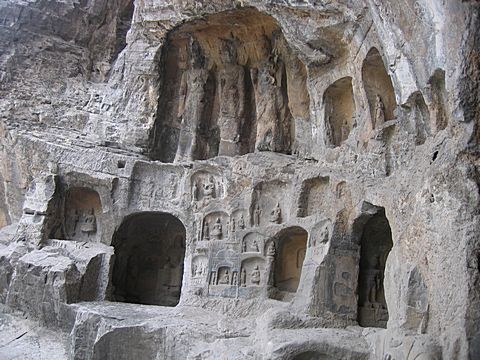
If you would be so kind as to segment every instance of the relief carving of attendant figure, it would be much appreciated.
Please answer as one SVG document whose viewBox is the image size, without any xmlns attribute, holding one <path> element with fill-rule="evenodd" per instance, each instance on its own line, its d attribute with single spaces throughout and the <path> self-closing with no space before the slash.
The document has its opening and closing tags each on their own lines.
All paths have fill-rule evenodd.
<svg viewBox="0 0 480 360">
<path fill-rule="evenodd" d="M 380 95 L 377 94 L 375 98 L 374 120 L 374 128 L 377 128 L 385 123 L 385 109 L 384 104 L 380 96 Z"/>
<path fill-rule="evenodd" d="M 274 223 L 279 224 L 282 222 L 282 218 L 281 209 L 279 203 L 277 202 L 276 206 L 272 210 L 270 216 L 270 222 Z"/>
<path fill-rule="evenodd" d="M 254 214 L 254 226 L 259 226 L 260 224 L 260 220 L 262 211 L 259 204 L 257 203 L 255 207 Z"/>
<path fill-rule="evenodd" d="M 257 133 L 255 146 L 256 150 L 265 151 L 289 152 L 291 144 L 290 124 L 292 116 L 289 112 L 286 85 L 285 66 L 278 56 L 272 56 L 273 49 L 270 40 L 265 38 L 263 48 L 263 56 L 264 60 L 257 70 L 252 73 L 252 77 L 255 87 L 255 91 L 257 122 Z"/>
<path fill-rule="evenodd" d="M 219 86 L 220 108 L 218 123 L 220 130 L 220 138 L 219 155 L 233 156 L 240 153 L 239 130 L 244 121 L 245 107 L 245 93 L 244 68 L 237 63 L 237 59 L 236 48 L 232 41 L 224 41 L 221 57 L 223 67 L 219 72 Z"/>
<path fill-rule="evenodd" d="M 245 268 L 242 268 L 241 273 L 241 286 L 244 287 L 246 286 L 246 272 Z"/>
<path fill-rule="evenodd" d="M 276 254 L 276 249 L 274 241 L 271 241 L 271 242 L 268 247 L 267 252 L 267 256 L 272 257 L 274 257 Z"/>
<path fill-rule="evenodd" d="M 181 79 L 179 99 L 178 117 L 181 118 L 181 127 L 175 161 L 179 161 L 194 160 L 194 156 L 197 146 L 197 130 L 201 123 L 201 120 L 204 113 L 207 102 L 207 95 L 205 90 L 206 84 L 209 78 L 209 73 L 206 63 L 206 59 L 200 46 L 196 40 L 192 39 L 189 46 L 190 60 L 189 69 L 184 72 Z"/>
<path fill-rule="evenodd" d="M 238 226 L 241 230 L 245 229 L 245 223 L 243 214 L 242 213 L 238 222 Z"/>
</svg>

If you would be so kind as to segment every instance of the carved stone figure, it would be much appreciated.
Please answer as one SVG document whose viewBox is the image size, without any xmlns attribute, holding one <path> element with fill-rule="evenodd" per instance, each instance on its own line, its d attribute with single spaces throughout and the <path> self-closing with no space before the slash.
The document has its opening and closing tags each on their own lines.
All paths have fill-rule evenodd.
<svg viewBox="0 0 480 360">
<path fill-rule="evenodd" d="M 97 230 L 96 218 L 94 214 L 94 209 L 92 208 L 85 216 L 82 224 L 81 225 L 80 230 L 84 233 L 88 234 L 89 235 L 95 233 Z"/>
<path fill-rule="evenodd" d="M 290 148 L 291 143 L 290 134 L 290 129 L 291 115 L 288 106 L 288 101 L 285 87 L 283 86 L 287 80 L 283 78 L 285 74 L 285 68 L 283 63 L 278 56 L 272 56 L 272 48 L 270 40 L 265 37 L 264 45 L 261 49 L 265 60 L 252 75 L 255 88 L 256 111 L 257 117 L 257 134 L 255 146 L 256 150 L 265 151 L 287 152 Z"/>
<path fill-rule="evenodd" d="M 239 128 L 244 123 L 245 103 L 245 93 L 244 68 L 237 64 L 237 59 L 236 48 L 231 41 L 224 41 L 223 49 L 220 53 L 223 67 L 219 72 L 219 95 L 220 107 L 218 123 L 220 131 L 220 138 L 219 155 L 233 156 L 240 153 Z"/>
<path fill-rule="evenodd" d="M 255 207 L 254 214 L 254 226 L 260 226 L 260 220 L 262 212 L 262 211 L 259 204 L 257 203 Z"/>
<path fill-rule="evenodd" d="M 245 229 L 245 222 L 243 214 L 242 213 L 238 222 L 238 226 L 241 230 Z"/>
<path fill-rule="evenodd" d="M 325 119 L 325 139 L 326 145 L 332 145 L 334 144 L 333 131 L 332 133 L 331 118 L 329 114 Z"/>
<path fill-rule="evenodd" d="M 270 216 L 270 222 L 274 223 L 279 224 L 282 222 L 282 218 L 281 209 L 279 204 L 278 201 L 276 205 L 272 210 Z"/>
<path fill-rule="evenodd" d="M 193 201 L 198 201 L 199 197 L 199 193 L 198 184 L 195 182 L 194 181 L 192 191 L 192 195 Z"/>
<path fill-rule="evenodd" d="M 259 252 L 259 248 L 258 243 L 255 239 L 254 241 L 253 239 L 252 248 L 254 252 Z"/>
<path fill-rule="evenodd" d="M 221 239 L 223 235 L 222 228 L 222 224 L 220 220 L 220 218 L 217 218 L 215 223 L 211 232 L 211 236 L 214 238 L 219 239 Z"/>
<path fill-rule="evenodd" d="M 380 95 L 377 94 L 375 98 L 374 120 L 374 128 L 376 128 L 380 126 L 385 123 L 385 109 L 384 104 L 380 96 Z"/>
<path fill-rule="evenodd" d="M 241 286 L 244 287 L 246 286 L 246 272 L 245 268 L 242 268 L 241 273 Z"/>
<path fill-rule="evenodd" d="M 67 220 L 67 229 L 68 236 L 72 238 L 75 237 L 79 221 L 80 221 L 80 215 L 78 210 L 76 209 L 71 209 L 70 208 L 69 213 Z"/>
<path fill-rule="evenodd" d="M 177 150 L 175 160 L 176 162 L 180 161 L 193 160 L 197 145 L 197 129 L 201 123 L 202 118 L 207 102 L 205 89 L 209 76 L 209 72 L 206 66 L 206 60 L 200 47 L 197 41 L 192 39 L 189 45 L 190 59 L 190 64 L 189 69 L 184 72 L 181 79 L 179 99 L 178 116 L 181 120 L 181 126 Z"/>
<path fill-rule="evenodd" d="M 210 234 L 208 222 L 205 222 L 204 227 L 203 236 L 203 240 L 209 240 Z"/>
<path fill-rule="evenodd" d="M 242 242 L 242 252 L 246 252 L 247 250 L 247 243 L 244 239 Z"/>
<path fill-rule="evenodd" d="M 236 232 L 236 222 L 235 218 L 232 218 L 230 223 L 230 227 L 231 231 L 232 234 Z"/>
<path fill-rule="evenodd" d="M 234 272 L 233 274 L 232 285 L 237 286 L 238 284 L 238 276 L 237 272 Z"/>
<path fill-rule="evenodd" d="M 251 274 L 251 283 L 257 285 L 260 283 L 260 272 L 257 264 L 254 268 L 254 269 Z"/>
<path fill-rule="evenodd" d="M 271 257 L 275 257 L 276 253 L 275 241 L 271 241 L 268 247 L 267 252 L 267 256 Z"/>
<path fill-rule="evenodd" d="M 219 283 L 222 284 L 229 284 L 230 282 L 230 277 L 229 272 L 230 271 L 226 270 L 222 278 L 220 280 L 219 278 Z"/>
<path fill-rule="evenodd" d="M 205 184 L 203 184 L 203 194 L 205 199 L 210 199 L 215 197 L 215 185 L 214 181 L 213 176 L 210 176 Z"/>
</svg>

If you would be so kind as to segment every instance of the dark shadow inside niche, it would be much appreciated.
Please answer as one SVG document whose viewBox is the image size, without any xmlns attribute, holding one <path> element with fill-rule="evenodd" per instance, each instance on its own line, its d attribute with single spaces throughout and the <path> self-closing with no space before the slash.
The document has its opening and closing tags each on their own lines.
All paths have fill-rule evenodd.
<svg viewBox="0 0 480 360">
<path fill-rule="evenodd" d="M 101 220 L 102 212 L 102 206 L 99 194 L 94 190 L 84 187 L 72 187 L 66 193 L 65 198 L 64 209 L 63 228 L 64 238 L 70 240 L 94 242 L 100 241 L 102 229 L 102 224 Z"/>
<path fill-rule="evenodd" d="M 357 319 L 360 326 L 365 327 L 381 327 L 385 328 L 388 320 L 388 311 L 385 298 L 384 285 L 384 274 L 387 257 L 393 245 L 391 229 L 388 220 L 385 215 L 385 210 L 381 207 L 377 213 L 370 217 L 363 227 L 360 243 L 360 257 L 358 287 L 358 308 Z"/>
<path fill-rule="evenodd" d="M 381 56 L 379 52 L 376 48 L 372 48 L 368 53 L 363 63 L 362 70 L 362 79 L 367 98 L 371 116 L 373 128 L 377 128 L 382 125 L 385 121 L 393 120 L 395 117 L 395 110 L 397 106 L 394 89 L 391 79 L 386 70 Z"/>
<path fill-rule="evenodd" d="M 175 216 L 165 213 L 146 212 L 132 215 L 126 218 L 114 234 L 112 244 L 115 249 L 115 261 L 112 279 L 114 287 L 113 294 L 113 299 L 117 301 L 144 304 L 168 306 L 176 306 L 180 299 L 185 251 L 185 243 L 186 231 L 184 225 Z"/>
<path fill-rule="evenodd" d="M 325 141 L 326 145 L 337 146 L 341 145 L 348 137 L 353 127 L 353 119 L 355 111 L 355 105 L 351 77 L 346 77 L 338 80 L 328 87 L 324 95 L 325 117 Z"/>
<path fill-rule="evenodd" d="M 279 26 L 274 19 L 253 9 L 243 9 L 214 14 L 203 19 L 185 23 L 170 32 L 162 49 L 159 68 L 161 73 L 160 94 L 156 119 L 149 138 L 149 154 L 152 159 L 164 162 L 200 160 L 219 156 L 234 156 L 256 151 L 272 151 L 290 154 L 294 145 L 296 119 L 308 120 L 310 100 L 306 85 L 307 73 L 304 65 L 292 52 L 288 46 Z"/>
<path fill-rule="evenodd" d="M 335 360 L 340 359 L 320 352 L 314 351 L 307 351 L 296 355 L 291 359 L 294 360 Z"/>
<path fill-rule="evenodd" d="M 300 227 L 291 227 L 281 231 L 276 237 L 276 252 L 273 281 L 274 288 L 270 290 L 269 296 L 278 300 L 290 301 L 296 292 L 299 285 L 303 264 L 305 257 L 307 245 L 308 235 L 307 231 Z"/>
<path fill-rule="evenodd" d="M 448 121 L 445 108 L 446 104 L 445 74 L 444 70 L 436 69 L 432 77 L 430 78 L 428 83 L 430 92 L 431 102 L 431 110 L 433 122 L 435 126 L 435 131 L 440 131 L 446 128 L 448 124 Z"/>
<path fill-rule="evenodd" d="M 407 112 L 409 119 L 409 125 L 415 135 L 415 144 L 420 145 L 424 144 L 426 140 L 431 134 L 430 114 L 427 106 L 423 96 L 420 92 L 416 92 L 411 95 L 406 104 Z"/>
</svg>

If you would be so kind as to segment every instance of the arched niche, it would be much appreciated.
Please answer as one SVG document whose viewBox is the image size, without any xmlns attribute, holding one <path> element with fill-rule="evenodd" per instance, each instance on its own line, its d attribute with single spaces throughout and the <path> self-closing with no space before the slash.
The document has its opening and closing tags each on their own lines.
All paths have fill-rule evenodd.
<svg viewBox="0 0 480 360">
<path fill-rule="evenodd" d="M 300 280 L 304 260 L 307 246 L 308 232 L 300 227 L 290 227 L 283 230 L 275 236 L 275 257 L 273 269 L 273 282 L 275 291 L 271 291 L 271 297 L 282 300 L 290 300 L 292 295 L 296 293 Z M 267 249 L 267 254 L 270 252 Z"/>
<path fill-rule="evenodd" d="M 295 136 L 295 120 L 308 122 L 310 101 L 306 85 L 307 72 L 304 65 L 289 48 L 279 25 L 274 18 L 250 8 L 222 12 L 182 24 L 169 33 L 161 54 L 159 68 L 161 72 L 160 97 L 155 123 L 150 134 L 150 154 L 153 159 L 167 162 L 206 159 L 219 155 L 226 156 L 240 155 L 258 150 L 291 153 Z"/>
<path fill-rule="evenodd" d="M 367 327 L 385 327 L 388 320 L 388 311 L 385 298 L 384 283 L 384 274 L 387 257 L 393 245 L 391 229 L 387 218 L 386 218 L 384 208 L 378 208 L 378 211 L 368 219 L 363 227 L 360 240 L 360 255 L 358 285 L 358 306 L 357 319 L 360 326 Z"/>
<path fill-rule="evenodd" d="M 102 206 L 99 194 L 95 190 L 84 187 L 72 187 L 66 191 L 64 206 L 64 217 L 63 221 L 64 235 L 65 239 L 80 241 L 85 241 L 92 242 L 97 241 L 101 238 L 102 226 Z"/>
<path fill-rule="evenodd" d="M 115 249 L 115 262 L 113 270 L 114 300 L 118 301 L 145 304 L 169 306 L 176 306 L 180 299 L 184 262 L 186 229 L 180 220 L 171 214 L 154 212 L 144 212 L 131 215 L 126 218 L 114 234 L 112 244 Z"/>
<path fill-rule="evenodd" d="M 345 141 L 346 141 L 353 127 L 353 119 L 355 112 L 355 103 L 353 94 L 352 79 L 351 77 L 345 77 L 336 81 L 331 85 L 329 86 L 324 95 L 325 121 L 325 141 L 327 145 L 334 146 L 339 146 Z"/>
<path fill-rule="evenodd" d="M 430 113 L 424 99 L 422 93 L 417 91 L 410 96 L 405 106 L 409 117 L 409 122 L 415 136 L 415 144 L 420 145 L 424 144 L 426 140 L 432 133 L 432 125 L 430 122 Z"/>
<path fill-rule="evenodd" d="M 391 79 L 386 70 L 381 56 L 379 52 L 376 48 L 372 48 L 368 53 L 363 63 L 362 70 L 362 79 L 367 98 L 371 116 L 373 128 L 378 128 L 386 121 L 393 120 L 395 117 L 395 110 L 397 106 L 394 89 Z"/>
</svg>

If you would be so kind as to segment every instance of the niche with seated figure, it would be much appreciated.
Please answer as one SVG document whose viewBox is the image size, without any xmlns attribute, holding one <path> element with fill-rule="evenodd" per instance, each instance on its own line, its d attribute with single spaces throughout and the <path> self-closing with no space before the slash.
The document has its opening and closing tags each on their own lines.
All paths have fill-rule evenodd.
<svg viewBox="0 0 480 360">
<path fill-rule="evenodd" d="M 183 24 L 170 32 L 162 49 L 159 68 L 162 69 L 158 113 L 150 135 L 150 158 L 164 162 L 177 162 L 206 159 L 218 156 L 234 156 L 256 151 L 272 151 L 290 154 L 294 145 L 295 121 L 309 121 L 309 96 L 306 85 L 307 72 L 305 66 L 291 51 L 277 22 L 271 17 L 253 9 L 243 9 L 219 13 Z"/>
<path fill-rule="evenodd" d="M 282 300 L 289 300 L 296 292 L 300 282 L 301 274 L 306 252 L 308 236 L 307 231 L 300 227 L 291 227 L 281 231 L 276 237 L 274 268 L 274 273 L 273 280 L 274 288 L 270 292 L 270 297 Z"/>
<path fill-rule="evenodd" d="M 83 187 L 75 187 L 68 190 L 65 197 L 64 216 L 63 226 L 65 239 L 72 240 L 93 242 L 98 241 L 101 237 L 102 224 L 101 220 L 102 212 L 102 206 L 99 194 L 94 190 Z"/>
<path fill-rule="evenodd" d="M 395 119 L 395 112 L 397 105 L 394 90 L 391 79 L 386 70 L 381 56 L 379 52 L 376 48 L 372 48 L 368 53 L 363 63 L 362 70 L 362 79 L 368 102 L 372 121 L 372 128 L 376 129 L 382 126 L 387 121 Z"/>
<path fill-rule="evenodd" d="M 388 312 L 385 298 L 384 283 L 384 274 L 387 257 L 393 245 L 392 240 L 392 234 L 388 220 L 385 215 L 385 210 L 381 207 L 376 214 L 370 217 L 364 226 L 360 242 L 360 257 L 358 287 L 358 308 L 357 319 L 360 326 L 367 327 L 385 327 L 388 320 Z"/>
<path fill-rule="evenodd" d="M 112 243 L 115 249 L 115 262 L 113 272 L 114 300 L 124 302 L 168 306 L 176 306 L 179 301 L 181 290 L 184 263 L 186 230 L 181 221 L 173 215 L 165 213 L 147 212 L 132 215 L 126 218 L 115 233 Z"/>
<path fill-rule="evenodd" d="M 346 77 L 338 80 L 328 87 L 324 95 L 325 119 L 325 139 L 326 145 L 335 146 L 339 146 L 345 141 L 346 141 L 353 127 L 353 119 L 355 112 L 355 103 L 353 95 L 352 81 L 352 77 Z"/>
</svg>

